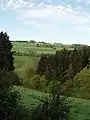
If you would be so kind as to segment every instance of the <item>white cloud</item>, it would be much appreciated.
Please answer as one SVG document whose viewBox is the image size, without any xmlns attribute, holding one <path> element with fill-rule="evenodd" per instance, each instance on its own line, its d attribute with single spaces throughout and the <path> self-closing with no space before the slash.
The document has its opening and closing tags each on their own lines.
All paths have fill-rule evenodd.
<svg viewBox="0 0 90 120">
<path fill-rule="evenodd" d="M 79 5 L 81 4 L 77 4 L 84 1 L 82 0 L 76 0 L 77 6 L 76 4 L 76 8 L 74 8 L 73 9 L 72 4 L 67 4 L 66 6 L 59 4 L 56 5 L 52 4 L 52 0 L 28 0 L 28 2 L 27 2 L 24 0 L 0 0 L 1 5 L 5 7 L 2 8 L 10 8 L 14 9 L 17 13 L 18 15 L 17 19 L 21 20 L 25 23 L 23 24 L 35 24 L 36 27 L 40 27 L 45 24 L 52 25 L 50 24 L 54 25 L 58 25 L 67 24 L 65 23 L 69 24 L 86 26 L 88 28 L 89 25 L 90 27 L 90 16 L 88 12 L 84 10 L 82 6 Z M 85 0 L 87 4 L 88 3 L 89 5 L 90 0 Z M 6 6 L 4 6 L 4 3 L 5 3 Z"/>
<path fill-rule="evenodd" d="M 51 22 L 58 24 L 56 23 L 62 24 L 68 22 L 66 23 L 79 24 L 77 25 L 85 24 L 89 23 L 89 19 L 82 15 L 80 14 L 82 13 L 72 9 L 70 5 L 67 7 L 67 8 L 61 5 L 44 5 L 44 7 L 40 8 L 42 7 L 37 7 L 33 9 L 26 9 L 18 11 L 20 16 L 18 17 L 20 18 L 24 20 L 24 21 L 28 21 L 28 23 L 32 21 L 40 22 L 44 22 L 45 24 L 45 21 L 49 23 L 53 23 Z M 88 14 L 87 16 L 89 17 Z"/>
</svg>

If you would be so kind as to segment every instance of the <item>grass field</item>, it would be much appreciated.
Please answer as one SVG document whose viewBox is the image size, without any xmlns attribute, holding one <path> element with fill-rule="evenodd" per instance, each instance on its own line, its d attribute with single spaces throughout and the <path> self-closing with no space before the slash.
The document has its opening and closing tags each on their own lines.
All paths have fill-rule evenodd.
<svg viewBox="0 0 90 120">
<path fill-rule="evenodd" d="M 35 69 L 39 60 L 39 57 L 25 56 L 14 56 L 14 60 L 15 72 L 22 78 L 24 78 L 26 69 L 28 68 L 32 68 L 33 66 Z"/>
<path fill-rule="evenodd" d="M 90 120 L 90 100 L 81 99 L 75 98 L 68 98 L 69 101 L 72 107 L 71 106 L 71 110 L 69 120 Z M 34 104 L 34 106 L 38 104 L 39 102 L 38 98 L 39 98 L 43 95 L 45 95 L 40 92 L 35 91 L 33 90 L 29 90 L 25 88 L 20 87 L 16 88 L 18 89 L 22 97 L 22 100 L 23 104 L 29 108 L 31 108 Z"/>
<path fill-rule="evenodd" d="M 61 50 L 62 49 L 60 45 L 58 45 L 57 44 L 56 49 L 45 47 L 39 47 L 35 46 L 38 44 L 36 43 L 25 43 L 13 42 L 13 50 L 16 51 L 23 52 L 27 52 L 31 51 L 37 53 L 37 54 L 46 53 L 52 53 L 52 54 L 56 52 L 57 50 Z M 66 45 L 68 46 L 64 46 L 68 49 L 73 49 L 69 47 L 71 46 L 70 45 Z"/>
<path fill-rule="evenodd" d="M 38 53 L 36 54 L 43 53 L 55 53 L 56 50 L 55 50 L 51 48 L 40 47 L 36 47 L 36 46 L 35 42 L 34 44 L 30 43 L 13 43 L 13 50 L 21 52 L 29 52 L 30 51 Z M 61 48 L 56 48 L 59 49 Z"/>
</svg>

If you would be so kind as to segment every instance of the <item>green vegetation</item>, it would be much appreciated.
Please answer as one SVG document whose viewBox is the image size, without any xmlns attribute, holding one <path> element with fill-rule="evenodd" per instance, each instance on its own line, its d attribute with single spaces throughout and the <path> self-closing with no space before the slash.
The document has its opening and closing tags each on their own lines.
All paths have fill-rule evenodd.
<svg viewBox="0 0 90 120">
<path fill-rule="evenodd" d="M 40 59 L 36 57 L 26 56 L 14 56 L 14 61 L 15 71 L 21 78 L 25 79 L 25 77 L 27 73 L 27 69 L 32 68 L 36 68 L 37 64 L 39 60 Z"/>
<path fill-rule="evenodd" d="M 57 51 L 61 51 L 59 50 L 63 49 L 63 47 L 70 50 L 73 50 L 73 46 L 71 45 L 63 45 L 58 43 L 56 44 L 57 43 L 52 44 L 43 42 L 36 43 L 35 41 L 35 43 L 29 42 L 12 42 L 13 46 L 13 51 L 16 51 L 16 55 L 20 55 L 21 52 L 21 55 L 33 56 L 37 56 L 43 53 L 46 53 L 53 54 Z M 39 46 L 36 45 L 39 44 Z"/>
<path fill-rule="evenodd" d="M 79 72 L 81 73 L 79 73 L 74 77 L 73 81 L 73 85 L 72 90 L 73 88 L 74 94 L 77 98 L 78 97 L 89 99 L 90 99 L 90 93 L 89 95 L 90 91 L 90 67 L 89 69 L 85 68 L 84 69 Z"/>
<path fill-rule="evenodd" d="M 90 100 L 76 98 L 72 98 L 70 97 L 69 96 L 68 101 L 70 101 L 71 106 L 72 106 L 70 110 L 71 111 L 70 114 L 69 120 L 89 120 L 90 118 Z M 37 105 L 39 101 L 39 98 L 44 95 L 49 95 L 47 94 L 33 90 L 29 90 L 25 88 L 21 87 L 15 87 L 20 93 L 22 96 L 22 101 L 25 106 L 29 108 Z"/>
<path fill-rule="evenodd" d="M 78 44 L 70 45 L 64 45 L 60 43 L 54 43 L 54 44 L 43 42 L 37 42 L 33 40 L 28 41 L 10 42 L 7 33 L 0 32 L 0 37 L 0 119 L 5 120 L 20 120 L 18 119 L 27 120 L 82 120 L 89 120 L 90 118 L 90 84 L 89 79 L 90 81 L 90 47 L 85 45 L 76 45 Z M 12 46 L 13 43 L 13 48 Z"/>
<path fill-rule="evenodd" d="M 40 53 L 44 53 L 44 58 L 43 56 L 43 62 L 39 63 L 42 64 L 44 66 L 40 68 L 42 72 L 39 71 L 41 77 L 36 75 L 35 76 L 35 71 L 39 66 L 38 62 L 40 62 L 40 59 L 42 59 L 42 57 L 38 56 L 14 56 L 15 60 L 15 71 L 24 81 L 24 85 L 22 86 L 29 88 L 29 90 L 22 87 L 19 87 L 18 89 L 22 97 L 22 102 L 26 107 L 31 108 L 38 105 L 40 96 L 44 96 L 48 95 L 48 94 L 32 90 L 33 89 L 39 90 L 40 91 L 49 92 L 51 88 L 52 84 L 51 80 L 52 81 L 54 77 L 53 75 L 53 71 L 54 72 L 52 68 L 55 67 L 54 57 L 56 52 L 56 53 L 57 57 L 59 57 L 58 64 L 57 63 L 58 69 L 56 70 L 61 70 L 59 69 L 59 65 L 63 67 L 62 68 L 64 67 L 64 69 L 60 69 L 62 70 L 62 74 L 58 73 L 60 76 L 57 76 L 58 80 L 62 81 L 62 84 L 60 81 L 59 83 L 61 86 L 60 90 L 62 95 L 71 96 L 73 97 L 68 97 L 68 100 L 71 105 L 70 111 L 70 115 L 69 120 L 78 120 L 82 119 L 83 120 L 90 119 L 90 100 L 85 100 L 90 98 L 89 91 L 89 83 L 90 75 L 89 77 L 90 71 L 90 70 L 88 66 L 89 62 L 88 60 L 89 56 L 89 52 L 88 51 L 87 46 L 86 46 L 74 45 L 74 46 L 76 50 L 71 53 L 73 53 L 72 55 L 73 57 L 71 59 L 70 52 L 71 52 L 73 48 L 71 46 L 65 48 L 69 49 L 69 52 L 61 51 L 61 49 L 61 48 L 58 44 L 56 49 L 54 49 L 46 47 L 36 47 L 37 42 L 33 43 L 13 43 L 17 48 L 17 50 L 19 50 L 19 46 L 21 46 L 20 50 L 24 52 L 25 52 L 26 49 L 26 53 L 29 49 L 34 52 Z M 46 65 L 47 59 L 47 57 L 45 61 L 45 57 L 48 55 L 45 53 L 49 53 L 48 56 L 51 57 L 49 63 L 51 64 Z M 46 77 L 46 79 L 41 79 L 43 73 L 42 69 L 43 69 Z M 60 64 L 60 61 L 61 59 L 62 61 L 63 64 Z M 49 55 L 52 53 L 54 53 L 54 55 Z M 42 84 L 44 82 L 44 80 L 46 85 Z M 87 98 L 85 99 L 79 99 L 80 98 Z M 44 89 L 43 90 L 41 86 L 43 86 Z M 67 63 L 66 65 L 67 61 L 69 64 L 69 66 Z M 65 75 L 65 77 L 61 76 L 63 75 Z M 60 51 L 57 52 L 57 50 L 60 50 Z M 16 49 L 14 46 L 14 50 Z M 69 60 L 71 61 L 69 62 L 68 60 Z M 37 85 L 38 82 L 38 87 Z M 64 83 L 63 81 L 64 79 Z"/>
</svg>

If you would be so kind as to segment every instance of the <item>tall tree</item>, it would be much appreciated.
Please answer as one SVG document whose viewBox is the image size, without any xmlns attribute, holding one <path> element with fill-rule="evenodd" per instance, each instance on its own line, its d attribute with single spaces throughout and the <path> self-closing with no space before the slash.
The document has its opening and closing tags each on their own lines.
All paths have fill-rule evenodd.
<svg viewBox="0 0 90 120">
<path fill-rule="evenodd" d="M 50 81 L 54 80 L 54 72 L 52 67 L 51 64 L 48 64 L 47 66 L 44 74 L 46 79 L 48 80 L 48 81 L 47 85 Z"/>
<path fill-rule="evenodd" d="M 43 53 L 40 59 L 37 67 L 36 74 L 43 75 L 46 69 L 48 62 L 48 55 L 44 54 Z"/>
<path fill-rule="evenodd" d="M 9 37 L 5 31 L 5 33 L 1 32 L 0 33 L 0 69 L 3 70 L 3 69 L 7 71 L 13 71 L 14 69 L 14 63 L 13 65 L 14 61 L 13 54 L 14 52 L 12 50 L 12 44 L 9 40 Z"/>
</svg>

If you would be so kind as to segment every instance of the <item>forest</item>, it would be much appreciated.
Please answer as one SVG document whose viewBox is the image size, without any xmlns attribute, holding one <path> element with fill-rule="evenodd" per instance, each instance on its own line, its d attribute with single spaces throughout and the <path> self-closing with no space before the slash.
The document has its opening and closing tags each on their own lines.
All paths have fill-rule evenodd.
<svg viewBox="0 0 90 120">
<path fill-rule="evenodd" d="M 89 83 L 90 77 L 90 46 L 77 44 L 68 45 L 64 45 L 60 43 L 53 43 L 37 42 L 33 40 L 28 41 L 10 41 L 8 34 L 1 31 L 0 34 L 0 119 L 3 120 L 43 120 L 83 120 L 90 119 L 90 81 Z"/>
</svg>

